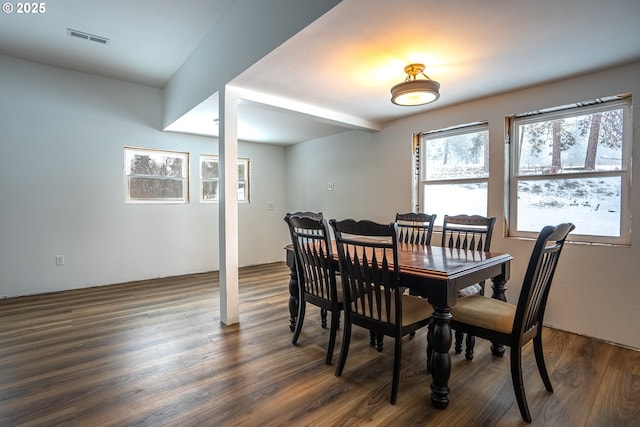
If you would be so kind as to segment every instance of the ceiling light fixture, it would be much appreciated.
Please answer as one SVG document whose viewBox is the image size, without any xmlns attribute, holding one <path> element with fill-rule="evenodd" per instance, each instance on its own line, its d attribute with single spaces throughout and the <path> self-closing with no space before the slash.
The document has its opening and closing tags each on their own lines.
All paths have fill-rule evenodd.
<svg viewBox="0 0 640 427">
<path fill-rule="evenodd" d="M 438 99 L 440 95 L 439 93 L 440 83 L 430 79 L 424 72 L 425 64 L 414 63 L 406 66 L 404 70 L 407 75 L 405 81 L 394 85 L 391 89 L 391 100 L 395 105 L 410 106 L 414 106 L 427 104 Z M 417 79 L 417 74 L 421 74 L 427 79 Z"/>
</svg>

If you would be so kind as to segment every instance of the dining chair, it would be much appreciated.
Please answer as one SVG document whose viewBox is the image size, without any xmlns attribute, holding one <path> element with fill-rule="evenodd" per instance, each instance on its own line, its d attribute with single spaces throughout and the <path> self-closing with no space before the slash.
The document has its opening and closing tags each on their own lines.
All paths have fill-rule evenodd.
<svg viewBox="0 0 640 427">
<path fill-rule="evenodd" d="M 427 246 L 431 245 L 431 240 L 435 221 L 437 214 L 417 213 L 412 212 L 410 213 L 396 213 L 395 221 L 398 231 L 398 243 L 423 245 Z M 375 337 L 375 345 L 380 352 L 383 348 L 383 342 L 381 337 Z M 409 295 L 427 297 L 412 288 L 409 288 Z M 413 332 L 411 336 L 416 335 Z"/>
<path fill-rule="evenodd" d="M 345 300 L 343 336 L 341 351 L 336 370 L 336 376 L 341 376 L 345 366 L 349 348 L 352 325 L 356 325 L 395 339 L 392 385 L 390 403 L 395 405 L 397 398 L 401 364 L 402 344 L 402 337 L 430 323 L 433 309 L 426 300 L 400 292 L 398 261 L 397 228 L 395 224 L 380 224 L 367 220 L 357 221 L 350 219 L 339 221 L 331 219 L 330 223 L 335 236 L 344 296 Z"/>
<path fill-rule="evenodd" d="M 494 226 L 496 221 L 496 217 L 485 217 L 477 215 L 445 215 L 442 228 L 442 239 L 441 244 L 443 247 L 481 251 L 489 251 Z M 464 288 L 458 291 L 458 298 L 462 298 L 470 295 L 484 294 L 485 281 L 481 282 Z M 473 357 L 473 353 L 475 344 L 475 338 L 471 335 L 467 335 L 466 343 L 465 358 L 470 361 Z M 460 331 L 456 329 L 454 349 L 457 354 L 462 353 L 462 343 L 465 335 Z"/>
<path fill-rule="evenodd" d="M 542 334 L 544 314 L 554 273 L 567 235 L 575 228 L 570 222 L 554 226 L 547 226 L 542 229 L 537 238 L 527 268 L 517 304 L 512 304 L 481 295 L 473 295 L 461 299 L 451 308 L 452 318 L 450 327 L 510 347 L 510 360 L 512 380 L 517 402 L 523 419 L 528 423 L 532 421 L 526 399 L 522 373 L 521 350 L 523 346 L 532 340 L 538 370 L 547 391 L 554 392 L 545 365 L 542 343 Z"/>
<path fill-rule="evenodd" d="M 292 215 L 299 216 L 303 216 L 310 217 L 315 219 L 322 220 L 324 217 L 322 212 L 304 211 L 297 211 L 292 213 L 287 213 L 286 216 L 290 216 Z M 321 327 L 326 329 L 327 325 L 327 310 L 322 307 L 320 311 L 321 323 Z M 292 331 L 296 329 L 292 328 Z"/>
<path fill-rule="evenodd" d="M 299 292 L 298 317 L 291 344 L 297 344 L 303 326 L 307 302 L 324 310 L 325 315 L 322 320 L 322 327 L 326 329 L 326 312 L 331 313 L 330 334 L 326 357 L 326 364 L 331 364 L 341 312 L 344 306 L 342 288 L 338 283 L 336 267 L 333 258 L 329 229 L 321 214 L 311 214 L 302 212 L 286 215 L 284 219 L 289 227 L 293 248 L 297 272 Z"/>
<path fill-rule="evenodd" d="M 404 213 L 406 214 L 397 213 L 395 219 L 398 229 L 398 242 L 400 243 L 424 245 L 430 245 L 436 214 L 431 215 L 424 213 Z"/>
</svg>

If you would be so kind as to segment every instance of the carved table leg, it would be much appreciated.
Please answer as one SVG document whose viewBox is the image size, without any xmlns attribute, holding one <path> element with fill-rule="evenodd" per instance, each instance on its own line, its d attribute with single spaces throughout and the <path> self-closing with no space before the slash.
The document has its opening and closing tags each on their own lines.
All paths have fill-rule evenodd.
<svg viewBox="0 0 640 427">
<path fill-rule="evenodd" d="M 492 278 L 493 285 L 492 283 L 492 298 L 507 302 L 505 293 L 506 287 L 506 281 L 504 276 L 500 276 Z M 505 349 L 503 345 L 492 342 L 491 351 L 494 356 L 501 357 L 505 354 Z"/>
<path fill-rule="evenodd" d="M 291 331 L 294 331 L 296 326 L 299 306 L 299 293 L 297 273 L 294 262 L 292 266 L 290 263 L 290 269 L 289 292 L 290 292 L 289 301 L 288 305 L 290 314 L 289 319 L 289 326 Z"/>
<path fill-rule="evenodd" d="M 450 308 L 434 307 L 434 321 L 431 340 L 433 348 L 430 361 L 432 378 L 431 391 L 431 400 L 433 405 L 437 408 L 442 409 L 446 408 L 449 402 L 448 394 L 449 394 L 448 380 L 450 376 L 451 368 L 451 362 L 449 354 L 449 350 L 452 342 L 452 336 L 450 324 L 451 315 Z"/>
</svg>

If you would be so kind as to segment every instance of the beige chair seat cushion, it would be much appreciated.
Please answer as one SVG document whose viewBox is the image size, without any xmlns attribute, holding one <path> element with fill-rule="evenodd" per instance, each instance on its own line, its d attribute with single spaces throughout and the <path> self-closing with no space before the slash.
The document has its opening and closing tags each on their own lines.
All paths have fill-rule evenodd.
<svg viewBox="0 0 640 427">
<path fill-rule="evenodd" d="M 451 310 L 454 320 L 488 329 L 510 334 L 512 330 L 516 309 L 515 305 L 495 299 L 479 295 L 474 295 L 459 299 L 455 306 Z"/>
<path fill-rule="evenodd" d="M 402 322 L 404 327 L 421 321 L 432 316 L 433 312 L 433 308 L 425 299 L 413 296 L 402 294 Z M 389 323 L 395 324 L 395 304 L 393 304 L 391 308 Z M 385 314 L 381 320 L 377 315 L 373 317 L 377 320 L 387 321 Z M 386 313 L 385 304 L 382 300 L 382 313 Z M 367 303 L 366 314 L 370 313 Z M 377 310 L 374 305 L 373 313 L 377 313 Z M 391 298 L 393 302 L 393 293 Z"/>
<path fill-rule="evenodd" d="M 419 322 L 433 315 L 433 307 L 429 304 L 427 300 L 422 298 L 403 294 L 402 297 L 402 308 L 403 312 L 402 319 L 403 326 L 411 325 L 411 324 Z"/>
</svg>

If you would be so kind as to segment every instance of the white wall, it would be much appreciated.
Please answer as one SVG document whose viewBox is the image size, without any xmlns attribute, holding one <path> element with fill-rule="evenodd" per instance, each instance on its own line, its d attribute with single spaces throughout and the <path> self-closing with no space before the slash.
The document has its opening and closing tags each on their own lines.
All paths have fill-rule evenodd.
<svg viewBox="0 0 640 427">
<path fill-rule="evenodd" d="M 492 250 L 514 254 L 511 278 L 508 284 L 507 299 L 516 301 L 533 242 L 504 237 L 505 182 L 505 117 L 511 114 L 567 104 L 612 95 L 631 92 L 635 100 L 640 99 L 640 63 L 424 113 L 390 123 L 380 132 L 375 134 L 353 131 L 335 136 L 307 142 L 287 148 L 287 211 L 308 210 L 322 211 L 330 218 L 366 218 L 383 222 L 391 222 L 397 211 L 411 211 L 411 135 L 416 132 L 444 128 L 452 125 L 488 120 L 490 129 L 490 165 L 489 214 L 499 218 L 492 243 Z M 639 227 L 634 227 L 631 247 L 622 247 L 567 244 L 557 272 L 547 308 L 546 323 L 553 327 L 640 349 L 640 335 L 635 327 L 640 323 L 640 264 Z M 636 108 L 633 113 L 634 127 L 633 157 L 640 160 L 640 114 Z M 634 218 L 640 218 L 640 186 L 636 181 L 632 196 L 632 213 Z M 633 176 L 640 176 L 640 161 L 633 164 Z M 334 191 L 327 191 L 328 180 L 334 182 Z M 549 223 L 559 222 L 549 217 Z M 436 243 L 441 236 L 434 235 Z"/>
<path fill-rule="evenodd" d="M 0 144 L 2 155 L 0 176 L 0 297 L 13 296 L 213 270 L 218 270 L 218 205 L 199 203 L 199 154 L 218 154 L 217 139 L 161 131 L 162 92 L 158 89 L 32 63 L 0 55 Z M 282 260 L 287 235 L 282 218 L 285 212 L 284 147 L 240 142 L 238 155 L 251 158 L 251 203 L 239 205 L 240 265 L 251 265 Z M 191 154 L 190 204 L 160 205 L 124 204 L 123 146 L 187 151 Z M 65 255 L 65 266 L 55 267 L 55 255 Z M 273 202 L 276 210 L 267 210 L 267 202 Z"/>
</svg>

